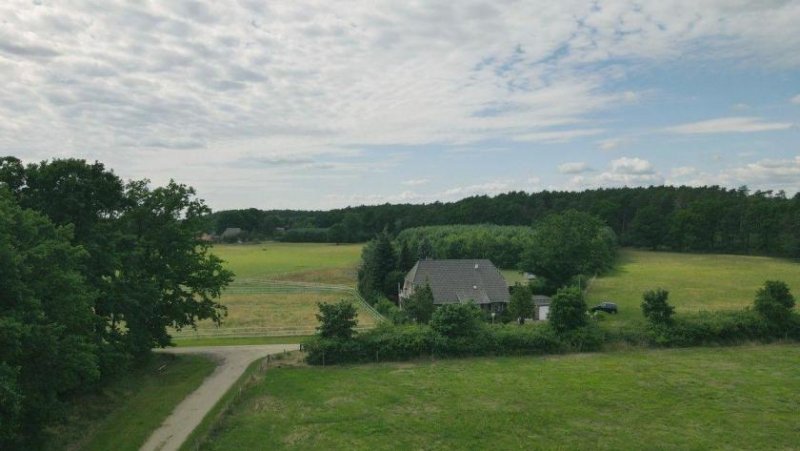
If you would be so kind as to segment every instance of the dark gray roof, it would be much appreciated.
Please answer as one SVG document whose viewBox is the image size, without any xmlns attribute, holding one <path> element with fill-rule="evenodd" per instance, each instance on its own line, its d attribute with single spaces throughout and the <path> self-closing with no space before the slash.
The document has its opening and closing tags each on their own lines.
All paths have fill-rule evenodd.
<svg viewBox="0 0 800 451">
<path fill-rule="evenodd" d="M 552 300 L 549 296 L 539 295 L 533 295 L 532 298 L 534 305 L 538 306 L 543 305 L 550 305 Z"/>
<path fill-rule="evenodd" d="M 484 259 L 476 260 L 419 260 L 405 278 L 416 287 L 429 283 L 433 292 L 435 304 L 456 303 L 465 303 L 471 300 L 478 304 L 501 302 L 509 302 L 510 297 L 507 283 L 500 272 L 491 261 Z"/>
</svg>

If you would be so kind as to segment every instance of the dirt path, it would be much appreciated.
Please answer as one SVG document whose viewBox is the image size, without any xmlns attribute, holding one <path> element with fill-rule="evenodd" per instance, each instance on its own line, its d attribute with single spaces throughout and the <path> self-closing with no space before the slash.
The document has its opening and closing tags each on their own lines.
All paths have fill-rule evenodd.
<svg viewBox="0 0 800 451">
<path fill-rule="evenodd" d="M 157 351 L 175 354 L 207 354 L 218 360 L 220 364 L 210 376 L 203 381 L 202 385 L 181 402 L 159 428 L 153 433 L 145 444 L 141 447 L 139 451 L 176 451 L 216 403 L 238 379 L 252 362 L 267 355 L 300 349 L 298 344 L 273 345 L 231 346 L 174 348 Z"/>
</svg>

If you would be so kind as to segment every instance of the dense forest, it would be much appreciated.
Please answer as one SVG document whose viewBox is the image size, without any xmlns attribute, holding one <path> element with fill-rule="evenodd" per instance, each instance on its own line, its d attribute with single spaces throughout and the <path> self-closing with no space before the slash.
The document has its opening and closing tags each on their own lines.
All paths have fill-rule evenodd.
<svg viewBox="0 0 800 451">
<path fill-rule="evenodd" d="M 37 449 L 44 443 L 46 427 L 63 419 L 69 402 L 74 396 L 97 390 L 132 366 L 146 361 L 152 348 L 170 345 L 169 328 L 191 327 L 199 319 L 220 320 L 226 310 L 217 302 L 221 291 L 232 279 L 232 274 L 223 268 L 220 260 L 209 252 L 209 244 L 200 239 L 209 209 L 196 197 L 192 188 L 172 182 L 162 187 L 153 187 L 146 181 L 125 182 L 101 164 L 71 159 L 24 165 L 17 158 L 0 158 L 0 449 Z"/>
<path fill-rule="evenodd" d="M 790 198 L 782 192 L 763 191 L 751 192 L 745 187 L 736 190 L 717 187 L 660 187 L 600 189 L 577 192 L 512 192 L 493 197 L 477 196 L 450 203 L 384 205 L 352 207 L 327 211 L 299 211 L 281 210 L 263 211 L 255 209 L 219 211 L 211 215 L 209 229 L 218 233 L 229 227 L 240 227 L 253 239 L 269 238 L 290 241 L 342 242 L 359 242 L 366 241 L 385 229 L 393 235 L 410 228 L 435 225 L 484 224 L 530 226 L 553 213 L 575 210 L 591 214 L 599 218 L 615 232 L 621 245 L 680 251 L 758 254 L 792 257 L 800 257 L 800 194 Z"/>
</svg>

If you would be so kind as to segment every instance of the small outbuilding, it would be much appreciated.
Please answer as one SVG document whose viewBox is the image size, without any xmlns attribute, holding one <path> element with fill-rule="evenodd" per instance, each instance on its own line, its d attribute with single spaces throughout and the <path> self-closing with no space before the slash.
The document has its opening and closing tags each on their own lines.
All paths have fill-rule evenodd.
<svg viewBox="0 0 800 451">
<path fill-rule="evenodd" d="M 548 319 L 549 315 L 550 307 L 552 299 L 550 297 L 542 295 L 533 295 L 532 297 L 534 308 L 534 320 L 544 321 Z"/>
<path fill-rule="evenodd" d="M 224 241 L 231 240 L 237 237 L 242 234 L 242 228 L 227 227 L 220 236 L 220 239 Z"/>
</svg>

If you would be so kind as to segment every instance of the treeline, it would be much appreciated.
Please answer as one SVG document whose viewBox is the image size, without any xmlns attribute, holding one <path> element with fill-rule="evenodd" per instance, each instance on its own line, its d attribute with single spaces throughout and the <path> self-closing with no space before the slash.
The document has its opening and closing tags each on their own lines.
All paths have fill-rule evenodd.
<svg viewBox="0 0 800 451">
<path fill-rule="evenodd" d="M 761 254 L 794 257 L 800 256 L 800 195 L 789 198 L 782 192 L 763 191 L 751 192 L 746 188 L 728 189 L 717 187 L 660 187 L 600 189 L 577 192 L 546 191 L 537 193 L 513 192 L 492 197 L 477 196 L 450 203 L 363 206 L 327 211 L 262 211 L 254 209 L 217 212 L 213 215 L 210 227 L 219 233 L 227 227 L 237 227 L 256 232 L 259 237 L 289 240 L 311 239 L 332 242 L 362 242 L 385 229 L 393 235 L 410 228 L 434 225 L 485 224 L 530 226 L 550 214 L 573 210 L 589 213 L 599 218 L 615 232 L 621 244 L 679 251 Z M 293 229 L 307 229 L 301 234 L 291 234 Z"/>
<path fill-rule="evenodd" d="M 617 240 L 614 232 L 599 219 L 589 214 L 571 210 L 558 214 L 551 214 L 537 223 L 534 227 L 485 225 L 420 227 L 403 231 L 395 239 L 385 230 L 364 246 L 358 274 L 358 290 L 370 304 L 377 304 L 384 298 L 395 300 L 405 275 L 418 260 L 429 258 L 446 259 L 472 259 L 487 258 L 501 269 L 517 269 L 536 274 L 536 294 L 551 294 L 563 286 L 576 284 L 576 279 L 585 280 L 612 268 L 616 255 Z"/>
<path fill-rule="evenodd" d="M 226 311 L 217 301 L 221 290 L 233 277 L 200 239 L 209 210 L 189 187 L 171 182 L 165 187 L 151 187 L 147 181 L 124 182 L 101 164 L 72 159 L 47 161 L 26 166 L 14 157 L 0 158 L 0 449 L 38 449 L 45 439 L 44 428 L 65 417 L 67 402 L 77 395 L 97 390 L 105 383 L 148 357 L 152 348 L 171 344 L 167 328 L 191 327 L 199 319 L 220 320 Z"/>
<path fill-rule="evenodd" d="M 517 268 L 522 259 L 523 252 L 531 247 L 534 235 L 532 227 L 518 226 L 472 225 L 452 225 L 448 226 L 433 226 L 410 228 L 399 233 L 395 240 L 397 248 L 401 250 L 405 248 L 414 251 L 405 251 L 413 254 L 415 250 L 418 256 L 421 248 L 430 258 L 443 259 L 470 259 L 485 258 L 490 260 L 500 268 Z M 428 247 L 428 251 L 423 250 Z"/>
</svg>

